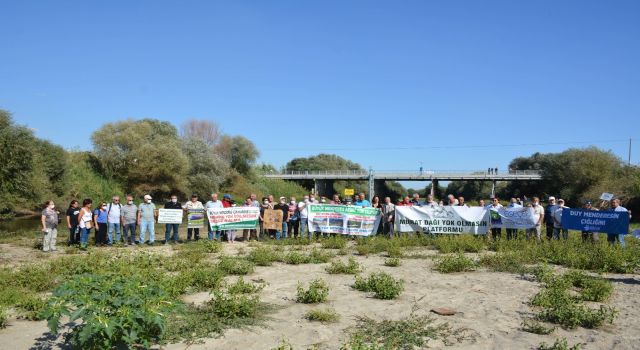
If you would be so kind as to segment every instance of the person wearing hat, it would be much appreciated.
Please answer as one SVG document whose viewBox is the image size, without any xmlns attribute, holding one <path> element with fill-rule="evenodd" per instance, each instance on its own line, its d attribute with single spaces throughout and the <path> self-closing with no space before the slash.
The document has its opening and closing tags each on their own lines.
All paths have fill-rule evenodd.
<svg viewBox="0 0 640 350">
<path fill-rule="evenodd" d="M 198 195 L 194 193 L 191 197 L 191 200 L 186 203 L 182 208 L 189 214 L 189 210 L 204 210 L 204 206 L 198 199 Z M 192 228 L 190 226 L 187 230 L 187 241 L 191 241 L 193 236 L 196 241 L 200 239 L 200 228 L 196 227 Z"/>
<path fill-rule="evenodd" d="M 598 241 L 598 232 L 591 231 L 587 231 L 583 230 L 584 231 L 581 231 L 582 240 L 585 242 L 589 240 L 594 243 Z M 588 200 L 584 202 L 584 204 L 583 208 L 587 210 L 595 210 L 597 211 L 598 209 L 592 206 L 592 202 Z"/>
<path fill-rule="evenodd" d="M 144 203 L 140 204 L 138 212 L 138 224 L 140 227 L 140 235 L 139 240 L 137 243 L 141 244 L 146 243 L 150 245 L 154 244 L 155 240 L 155 219 L 157 216 L 157 211 L 154 203 L 152 203 L 152 197 L 148 194 L 144 196 Z M 145 234 L 148 230 L 149 234 L 149 240 L 145 242 Z"/>
<path fill-rule="evenodd" d="M 287 233 L 289 217 L 289 207 L 286 201 L 286 197 L 282 196 L 279 199 L 279 203 L 274 206 L 274 210 L 281 210 L 283 213 L 282 222 L 282 226 L 280 231 L 276 231 L 275 235 L 277 240 L 281 238 L 287 238 Z"/>
<path fill-rule="evenodd" d="M 215 208 L 223 208 L 223 204 L 222 201 L 218 200 L 218 194 L 216 193 L 212 193 L 211 196 L 211 200 L 206 203 L 205 206 L 206 209 Z M 210 223 L 208 225 L 208 239 L 213 241 L 214 237 L 214 232 L 212 231 Z M 221 232 L 222 231 L 219 230 L 215 231 L 215 238 L 216 240 L 220 240 L 220 236 Z M 207 216 L 208 218 L 208 213 Z"/>
<path fill-rule="evenodd" d="M 556 200 L 554 196 L 549 196 L 548 201 L 550 202 L 544 210 L 544 220 L 546 227 L 546 235 L 548 240 L 551 240 L 553 238 L 554 226 L 554 222 L 553 217 L 555 212 L 558 208 L 558 205 L 556 205 Z"/>
</svg>

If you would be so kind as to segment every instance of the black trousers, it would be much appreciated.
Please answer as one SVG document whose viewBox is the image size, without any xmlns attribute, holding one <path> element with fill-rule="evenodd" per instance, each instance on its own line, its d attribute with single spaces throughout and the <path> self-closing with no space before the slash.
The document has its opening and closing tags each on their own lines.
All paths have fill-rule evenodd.
<svg viewBox="0 0 640 350">
<path fill-rule="evenodd" d="M 69 230 L 69 240 L 68 244 L 71 245 L 76 244 L 80 244 L 80 230 L 78 226 L 76 225 L 74 226 L 72 226 Z"/>
<path fill-rule="evenodd" d="M 493 238 L 495 240 L 501 236 L 502 230 L 501 228 L 491 228 L 492 239 Z"/>
<path fill-rule="evenodd" d="M 299 233 L 299 228 L 300 224 L 299 220 L 293 220 L 288 222 L 287 236 L 290 237 L 292 237 L 292 231 L 293 233 L 293 237 L 296 238 L 298 237 Z"/>
<path fill-rule="evenodd" d="M 108 243 L 107 236 L 108 228 L 108 224 L 106 223 L 98 223 L 98 228 L 96 231 L 96 245 L 101 244 L 106 244 Z"/>
<path fill-rule="evenodd" d="M 546 236 L 550 241 L 553 237 L 554 225 L 552 224 L 546 224 Z"/>
<path fill-rule="evenodd" d="M 199 240 L 200 238 L 200 228 L 188 228 L 187 231 L 187 240 L 191 240 L 192 238 L 192 233 L 195 240 Z"/>
<path fill-rule="evenodd" d="M 516 239 L 517 238 L 518 230 L 516 229 L 506 229 L 507 238 L 508 240 L 512 239 Z"/>
</svg>

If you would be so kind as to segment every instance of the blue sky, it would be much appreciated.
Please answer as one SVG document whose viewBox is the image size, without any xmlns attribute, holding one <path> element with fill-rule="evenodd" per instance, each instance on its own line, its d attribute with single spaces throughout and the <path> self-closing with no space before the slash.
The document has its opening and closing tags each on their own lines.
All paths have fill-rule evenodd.
<svg viewBox="0 0 640 350">
<path fill-rule="evenodd" d="M 215 119 L 226 133 L 245 135 L 261 150 L 260 160 L 280 166 L 292 158 L 326 152 L 335 153 L 375 169 L 417 169 L 421 161 L 425 169 L 486 169 L 489 165 L 505 169 L 512 158 L 537 152 L 552 152 L 593 143 L 626 159 L 629 138 L 634 138 L 633 164 L 640 160 L 640 1 L 320 1 L 1 1 L 0 37 L 3 49 L 0 60 L 0 108 L 11 111 L 16 121 L 34 128 L 37 135 L 69 148 L 91 149 L 89 135 L 103 123 L 130 118 L 157 118 L 179 124 L 189 118 Z"/>
</svg>

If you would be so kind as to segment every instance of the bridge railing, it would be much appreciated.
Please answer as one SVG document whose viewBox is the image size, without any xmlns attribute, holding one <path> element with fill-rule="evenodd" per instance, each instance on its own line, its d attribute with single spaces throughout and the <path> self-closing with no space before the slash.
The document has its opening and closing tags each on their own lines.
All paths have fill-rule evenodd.
<svg viewBox="0 0 640 350">
<path fill-rule="evenodd" d="M 541 170 L 518 170 L 512 169 L 507 172 L 490 173 L 486 170 L 457 170 L 417 170 L 413 171 L 409 170 L 385 170 L 373 171 L 373 173 L 377 175 L 390 174 L 398 174 L 422 176 L 446 174 L 452 174 L 487 175 L 541 175 Z M 334 175 L 341 176 L 346 176 L 350 175 L 359 176 L 367 176 L 370 172 L 367 170 L 316 170 L 314 171 L 278 171 L 265 173 L 268 175 L 296 175 L 300 176 L 305 175 L 321 175 L 330 176 Z"/>
</svg>

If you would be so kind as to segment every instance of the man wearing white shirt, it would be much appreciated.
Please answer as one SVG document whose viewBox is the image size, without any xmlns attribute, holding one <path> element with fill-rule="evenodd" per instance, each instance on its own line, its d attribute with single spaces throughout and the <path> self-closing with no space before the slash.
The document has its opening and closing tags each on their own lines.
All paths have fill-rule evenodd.
<svg viewBox="0 0 640 350">
<path fill-rule="evenodd" d="M 223 206 L 222 201 L 218 200 L 218 194 L 214 192 L 211 196 L 211 200 L 206 203 L 205 205 L 205 209 L 214 208 L 223 208 Z M 213 241 L 214 237 L 214 233 L 211 228 L 211 224 L 208 224 L 208 239 Z M 220 241 L 221 230 L 216 230 L 215 233 L 215 239 L 219 241 Z M 207 216 L 208 218 L 208 213 Z"/>
<path fill-rule="evenodd" d="M 496 240 L 501 237 L 501 232 L 502 232 L 500 227 L 491 227 L 491 232 L 493 240 Z M 489 210 L 497 211 L 500 208 L 502 208 L 502 206 L 499 202 L 498 198 L 494 197 L 492 200 L 492 204 L 489 208 Z"/>
<path fill-rule="evenodd" d="M 560 235 L 562 234 L 562 238 L 567 241 L 568 237 L 568 230 L 562 228 L 561 217 L 562 219 L 562 212 L 564 208 L 567 208 L 563 199 L 558 199 L 558 208 L 554 211 L 553 215 L 554 227 L 553 235 L 553 239 L 560 239 Z"/>
<path fill-rule="evenodd" d="M 611 244 L 615 244 L 616 240 L 620 243 L 621 247 L 625 247 L 624 234 L 607 234 L 607 241 Z M 628 212 L 628 210 L 620 205 L 620 199 L 616 198 L 611 200 L 611 208 L 613 211 L 620 212 Z M 630 220 L 631 216 L 629 213 L 629 218 Z"/>
</svg>

